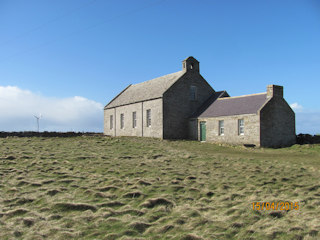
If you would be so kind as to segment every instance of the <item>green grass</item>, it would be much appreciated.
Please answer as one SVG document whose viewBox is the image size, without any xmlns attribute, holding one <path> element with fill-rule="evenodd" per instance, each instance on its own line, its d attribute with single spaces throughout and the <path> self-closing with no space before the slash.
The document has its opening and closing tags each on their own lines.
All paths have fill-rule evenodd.
<svg viewBox="0 0 320 240">
<path fill-rule="evenodd" d="M 289 148 L 279 149 L 248 149 L 238 146 L 221 146 L 213 144 L 188 141 L 166 141 L 154 139 L 137 138 L 82 137 L 66 138 L 12 138 L 0 139 L 0 239 L 185 239 L 320 239 L 320 145 L 295 145 Z M 301 209 L 286 211 L 253 211 L 251 202 L 274 202 L 298 202 Z"/>
</svg>

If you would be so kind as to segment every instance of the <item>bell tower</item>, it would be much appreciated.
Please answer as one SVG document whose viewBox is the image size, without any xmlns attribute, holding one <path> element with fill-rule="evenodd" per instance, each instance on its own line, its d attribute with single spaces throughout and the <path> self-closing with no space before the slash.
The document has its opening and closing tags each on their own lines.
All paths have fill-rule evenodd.
<svg viewBox="0 0 320 240">
<path fill-rule="evenodd" d="M 191 56 L 182 61 L 183 65 L 182 71 L 183 70 L 184 72 L 188 72 L 191 71 L 200 73 L 199 72 L 199 63 L 196 59 Z"/>
</svg>

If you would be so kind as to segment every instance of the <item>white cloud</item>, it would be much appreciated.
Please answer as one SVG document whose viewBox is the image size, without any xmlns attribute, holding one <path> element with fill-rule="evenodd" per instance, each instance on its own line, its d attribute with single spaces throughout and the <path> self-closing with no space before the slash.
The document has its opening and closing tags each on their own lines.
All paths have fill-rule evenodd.
<svg viewBox="0 0 320 240">
<path fill-rule="evenodd" d="M 0 131 L 33 131 L 37 130 L 36 120 L 33 116 L 41 113 L 43 117 L 40 120 L 40 131 L 88 131 L 103 132 L 103 105 L 99 103 L 80 96 L 76 96 L 68 98 L 54 98 L 42 96 L 38 94 L 12 86 L 0 86 Z M 290 105 L 296 113 L 296 130 L 297 134 L 302 133 L 306 133 L 315 134 L 320 133 L 320 110 L 315 110 L 311 111 L 304 108 L 299 103 L 294 103 Z"/>
<path fill-rule="evenodd" d="M 297 111 L 302 111 L 303 108 L 302 105 L 301 105 L 297 103 L 293 103 L 291 104 L 290 105 L 290 106 L 293 110 L 299 112 Z"/>
<path fill-rule="evenodd" d="M 39 95 L 27 90 L 24 90 L 14 86 L 0 86 L 0 131 L 31 131 L 37 129 L 34 115 L 42 114 L 42 119 L 40 119 L 40 131 L 91 131 L 102 132 L 103 126 L 103 104 L 78 96 L 67 98 L 52 98 Z"/>
<path fill-rule="evenodd" d="M 312 110 L 304 108 L 303 106 L 296 102 L 289 105 L 294 110 L 296 117 L 296 132 L 297 134 L 302 133 L 315 134 L 319 134 L 320 132 L 320 111 L 318 110 Z"/>
</svg>

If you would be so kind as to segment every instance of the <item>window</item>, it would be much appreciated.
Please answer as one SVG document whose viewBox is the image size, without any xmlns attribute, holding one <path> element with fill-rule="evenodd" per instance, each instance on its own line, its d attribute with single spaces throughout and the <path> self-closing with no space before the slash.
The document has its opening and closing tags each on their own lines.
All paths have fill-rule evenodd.
<svg viewBox="0 0 320 240">
<path fill-rule="evenodd" d="M 195 86 L 190 86 L 190 96 L 189 97 L 191 101 L 195 101 L 197 98 L 197 87 Z"/>
<path fill-rule="evenodd" d="M 149 110 L 146 110 L 146 117 L 147 127 L 150 127 L 151 125 L 151 109 L 147 109 Z"/>
<path fill-rule="evenodd" d="M 219 123 L 219 135 L 222 135 L 220 136 L 224 135 L 224 120 L 220 120 Z"/>
<path fill-rule="evenodd" d="M 137 124 L 136 117 L 136 112 L 133 112 L 132 115 L 132 124 L 133 128 L 136 128 Z"/>
<path fill-rule="evenodd" d="M 113 115 L 110 115 L 110 129 L 113 129 Z"/>
<path fill-rule="evenodd" d="M 238 119 L 238 134 L 240 135 L 244 135 L 244 119 Z"/>
<path fill-rule="evenodd" d="M 123 129 L 124 127 L 124 114 L 122 114 L 124 113 L 120 114 L 120 128 Z"/>
</svg>

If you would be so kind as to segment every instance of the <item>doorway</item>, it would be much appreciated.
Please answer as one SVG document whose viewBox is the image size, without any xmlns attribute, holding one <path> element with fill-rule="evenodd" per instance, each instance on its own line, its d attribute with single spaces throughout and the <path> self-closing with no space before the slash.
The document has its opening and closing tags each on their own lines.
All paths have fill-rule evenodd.
<svg viewBox="0 0 320 240">
<path fill-rule="evenodd" d="M 206 122 L 202 121 L 200 123 L 200 141 L 206 141 Z"/>
</svg>

